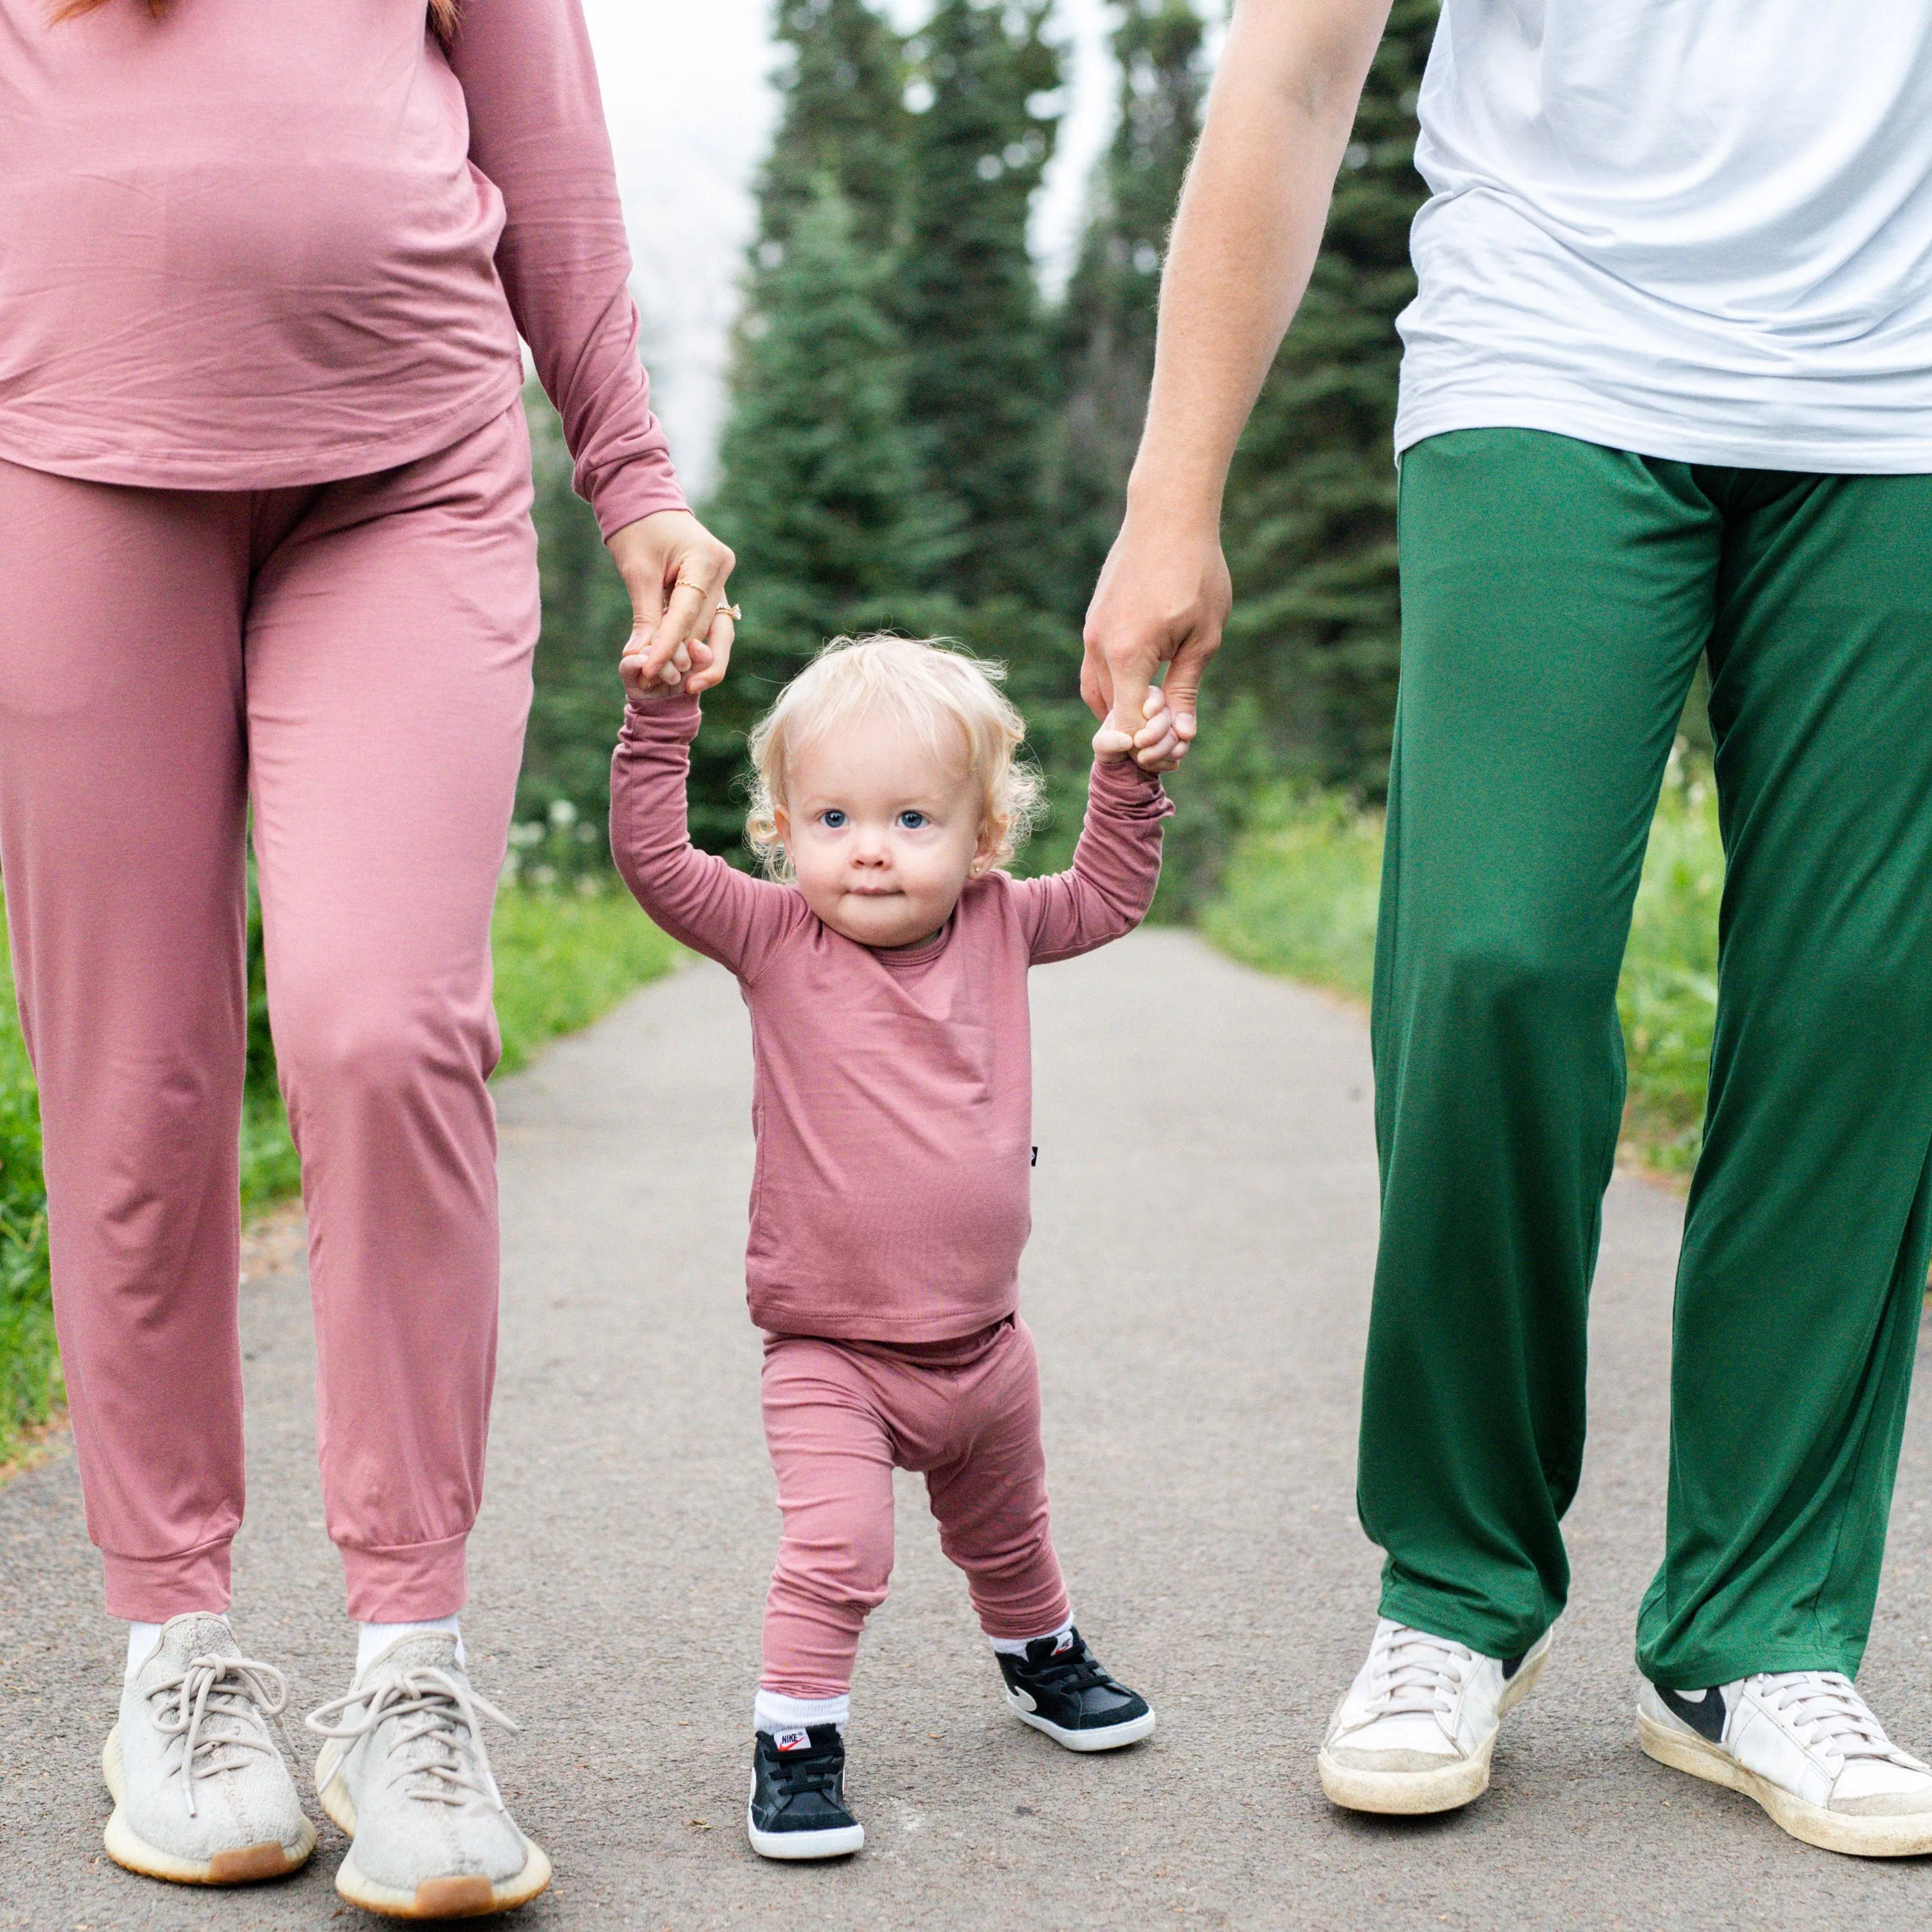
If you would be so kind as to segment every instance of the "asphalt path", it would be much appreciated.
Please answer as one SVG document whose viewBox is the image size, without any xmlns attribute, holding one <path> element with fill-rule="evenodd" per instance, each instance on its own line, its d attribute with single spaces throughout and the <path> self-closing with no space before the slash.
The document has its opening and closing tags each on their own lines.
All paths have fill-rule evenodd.
<svg viewBox="0 0 1932 1932">
<path fill-rule="evenodd" d="M 1376 1213 L 1367 1049 L 1355 1011 L 1228 963 L 1186 935 L 1156 932 L 1036 976 L 1038 1171 L 1024 1304 L 1042 1348 L 1057 1534 L 1083 1625 L 1109 1665 L 1159 1707 L 1156 1738 L 1119 1756 L 1078 1759 L 1014 1723 L 914 1481 L 902 1487 L 898 1574 L 860 1654 L 848 1780 L 868 1846 L 842 1866 L 781 1868 L 750 1853 L 741 1828 L 762 1594 L 777 1532 L 740 1269 L 751 1146 L 747 1022 L 728 976 L 693 965 L 502 1085 L 505 1316 L 488 1501 L 474 1542 L 466 1634 L 476 1679 L 526 1727 L 492 1748 L 515 1813 L 555 1859 L 556 1886 L 517 1922 L 524 1928 L 1046 1928 L 1908 1927 L 1932 1917 L 1932 1870 L 1843 1860 L 1788 1840 L 1748 1803 L 1650 1765 L 1632 1742 L 1631 1621 L 1660 1543 L 1670 1294 L 1680 1204 L 1634 1178 L 1613 1185 L 1594 1304 L 1592 1454 L 1570 1523 L 1575 1592 L 1540 1689 L 1505 1727 L 1487 1798 L 1436 1822 L 1367 1820 L 1329 1808 L 1315 1778 L 1315 1746 L 1372 1628 L 1376 1561 L 1352 1514 L 1353 1442 Z M 70 1456 L 59 1454 L 0 1491 L 0 1927 L 39 1932 L 367 1924 L 332 1889 L 342 1840 L 327 1825 L 310 1870 L 280 1886 L 210 1895 L 132 1878 L 104 1858 L 97 1757 L 116 1698 L 122 1629 L 101 1616 Z M 237 1551 L 236 1626 L 246 1648 L 284 1666 L 304 1706 L 343 1687 L 352 1650 L 316 1490 L 307 1283 L 296 1261 L 244 1288 L 251 1511 Z M 1877 1624 L 1862 1682 L 1901 1742 L 1931 1748 L 1932 1442 L 1922 1408 L 1910 1426 Z"/>
</svg>

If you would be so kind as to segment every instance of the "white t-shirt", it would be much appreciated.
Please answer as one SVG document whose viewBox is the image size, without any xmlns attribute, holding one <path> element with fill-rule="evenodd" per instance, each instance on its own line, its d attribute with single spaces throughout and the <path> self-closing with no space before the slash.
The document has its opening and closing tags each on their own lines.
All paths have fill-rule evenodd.
<svg viewBox="0 0 1932 1932">
<path fill-rule="evenodd" d="M 1396 448 L 1454 428 L 1536 428 L 1664 458 L 1772 469 L 1859 473 L 1932 472 L 1932 0 L 1447 0 L 1420 97 L 1418 166 L 1433 192 L 1412 230 L 1420 294 L 1398 321 L 1405 341 Z"/>
</svg>

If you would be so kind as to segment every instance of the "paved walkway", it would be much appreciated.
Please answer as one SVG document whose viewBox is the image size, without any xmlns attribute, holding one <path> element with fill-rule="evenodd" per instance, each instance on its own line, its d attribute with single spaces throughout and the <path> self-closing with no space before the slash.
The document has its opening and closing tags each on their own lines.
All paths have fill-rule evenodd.
<svg viewBox="0 0 1932 1932">
<path fill-rule="evenodd" d="M 1626 1180 L 1612 1189 L 1596 1304 L 1593 1451 L 1572 1526 L 1576 1593 L 1544 1687 L 1505 1730 L 1490 1796 L 1464 1815 L 1405 1826 L 1332 1812 L 1315 1783 L 1313 1745 L 1370 1628 L 1376 1562 L 1350 1511 L 1357 1383 L 1376 1216 L 1365 1030 L 1353 1012 L 1222 962 L 1187 936 L 1159 932 L 1036 977 L 1040 1155 L 1025 1302 L 1044 1356 L 1058 1532 L 1083 1622 L 1111 1664 L 1159 1705 L 1157 1738 L 1119 1759 L 1074 1759 L 1005 1718 L 959 1582 L 940 1558 L 916 1485 L 904 1490 L 897 1588 L 861 1654 L 851 1788 L 870 1834 L 867 1852 L 842 1868 L 782 1869 L 754 1858 L 740 1826 L 761 1597 L 776 1532 L 740 1270 L 750 1144 L 746 1022 L 728 978 L 701 966 L 663 983 L 502 1088 L 506 1252 L 503 1342 L 488 1504 L 475 1541 L 469 1640 L 481 1684 L 529 1727 L 494 1750 L 520 1819 L 553 1852 L 557 1882 L 523 1928 L 1148 1928 L 1923 1926 L 1932 1912 L 1932 1870 L 1856 1864 L 1793 1845 L 1744 1802 L 1651 1766 L 1631 1744 L 1630 1622 L 1660 1541 L 1669 1297 L 1678 1204 Z M 100 1616 L 70 1459 L 59 1457 L 0 1490 L 0 1927 L 37 1932 L 117 1928 L 320 1928 L 365 1923 L 330 1887 L 341 1843 L 328 1829 L 310 1871 L 281 1888 L 213 1896 L 124 1876 L 101 1855 L 96 1754 L 111 1716 L 122 1632 Z M 350 1654 L 315 1479 L 306 1284 L 287 1271 L 245 1290 L 252 1519 L 238 1550 L 236 1624 L 250 1651 L 285 1663 L 304 1705 L 337 1691 Z M 1922 1411 L 1910 1430 L 1867 1689 L 1904 1740 L 1931 1746 L 1932 1435 Z"/>
</svg>

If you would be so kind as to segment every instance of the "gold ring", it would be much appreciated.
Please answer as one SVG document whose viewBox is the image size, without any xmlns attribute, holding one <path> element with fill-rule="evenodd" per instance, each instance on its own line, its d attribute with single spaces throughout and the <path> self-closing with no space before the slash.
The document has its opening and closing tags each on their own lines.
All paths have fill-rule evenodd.
<svg viewBox="0 0 1932 1932">
<path fill-rule="evenodd" d="M 743 612 L 741 606 L 735 604 L 721 605 L 718 614 L 728 617 L 735 623 L 741 622 L 743 619 Z"/>
</svg>

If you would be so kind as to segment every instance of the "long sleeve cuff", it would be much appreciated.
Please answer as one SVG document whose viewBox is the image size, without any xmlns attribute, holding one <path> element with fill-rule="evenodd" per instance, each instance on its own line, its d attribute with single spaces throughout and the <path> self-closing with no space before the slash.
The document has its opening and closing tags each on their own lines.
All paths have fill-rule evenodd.
<svg viewBox="0 0 1932 1932">
<path fill-rule="evenodd" d="M 586 493 L 605 540 L 632 523 L 664 510 L 689 511 L 691 506 L 680 482 L 668 449 L 660 446 L 585 481 Z"/>
<path fill-rule="evenodd" d="M 1146 771 L 1130 757 L 1096 758 L 1090 780 L 1090 796 L 1107 808 L 1129 816 L 1163 819 L 1172 814 L 1174 807 L 1165 790 L 1160 773 Z"/>
<path fill-rule="evenodd" d="M 628 701 L 620 737 L 622 742 L 635 745 L 681 742 L 688 745 L 695 739 L 701 720 L 700 699 L 682 692 L 660 698 Z"/>
</svg>

